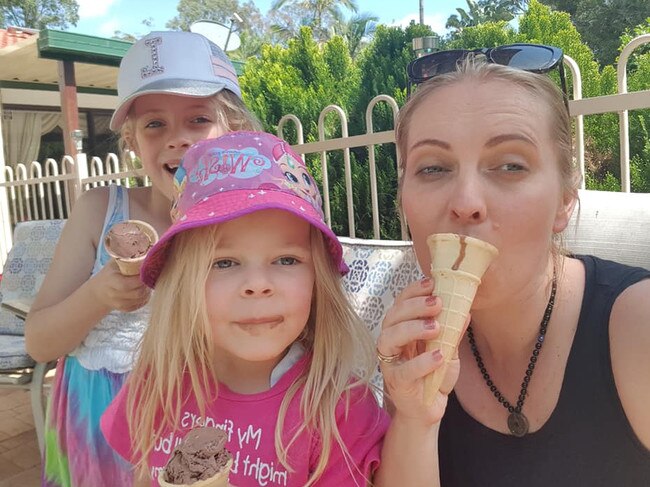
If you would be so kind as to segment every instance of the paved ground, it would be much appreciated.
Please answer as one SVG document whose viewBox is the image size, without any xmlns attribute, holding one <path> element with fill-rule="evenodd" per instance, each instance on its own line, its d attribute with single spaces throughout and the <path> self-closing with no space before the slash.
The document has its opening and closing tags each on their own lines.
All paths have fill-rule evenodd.
<svg viewBox="0 0 650 487">
<path fill-rule="evenodd" d="M 40 457 L 38 449 L 31 408 L 29 391 L 20 389 L 0 389 L 0 487 L 38 487 L 40 483 Z"/>
</svg>

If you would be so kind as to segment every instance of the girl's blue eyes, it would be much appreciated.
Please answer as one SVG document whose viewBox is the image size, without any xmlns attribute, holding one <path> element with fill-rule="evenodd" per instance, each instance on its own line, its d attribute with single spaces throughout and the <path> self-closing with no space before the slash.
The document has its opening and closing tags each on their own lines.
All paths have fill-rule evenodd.
<svg viewBox="0 0 650 487">
<path fill-rule="evenodd" d="M 212 267 L 214 269 L 228 269 L 233 267 L 238 264 L 234 260 L 230 259 L 220 259 L 213 262 Z M 290 266 L 298 264 L 300 262 L 297 258 L 293 257 L 282 257 L 273 262 L 283 266 Z"/>
<path fill-rule="evenodd" d="M 233 260 L 229 259 L 222 259 L 214 262 L 213 261 L 212 267 L 216 269 L 227 269 L 231 267 L 235 264 Z"/>
<path fill-rule="evenodd" d="M 196 124 L 201 124 L 212 123 L 211 119 L 207 117 L 203 116 L 192 118 L 191 123 Z M 157 128 L 161 127 L 165 125 L 163 121 L 159 120 L 154 120 L 145 124 L 145 128 Z"/>
</svg>

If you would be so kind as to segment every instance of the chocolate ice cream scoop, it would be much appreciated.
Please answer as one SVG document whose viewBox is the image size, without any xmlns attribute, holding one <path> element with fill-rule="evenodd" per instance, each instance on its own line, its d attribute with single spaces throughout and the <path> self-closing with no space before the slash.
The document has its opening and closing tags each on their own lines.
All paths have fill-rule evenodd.
<svg viewBox="0 0 650 487">
<path fill-rule="evenodd" d="M 131 221 L 125 221 L 114 224 L 107 233 L 106 242 L 106 246 L 110 249 L 111 253 L 121 258 L 136 258 L 145 255 L 153 243 L 149 235 L 142 230 L 141 226 Z"/>
<path fill-rule="evenodd" d="M 200 427 L 190 431 L 179 445 L 175 448 L 162 476 L 162 480 L 173 485 L 191 485 L 197 482 L 210 479 L 225 472 L 224 485 L 227 485 L 227 478 L 232 460 L 232 456 L 225 446 L 227 439 L 226 433 L 222 429 L 211 427 Z"/>
<path fill-rule="evenodd" d="M 107 232 L 104 240 L 104 244 L 108 254 L 116 260 L 122 274 L 127 275 L 134 275 L 138 274 L 141 265 L 148 251 L 158 240 L 158 234 L 152 226 L 145 222 L 138 220 L 128 220 L 116 223 Z"/>
</svg>

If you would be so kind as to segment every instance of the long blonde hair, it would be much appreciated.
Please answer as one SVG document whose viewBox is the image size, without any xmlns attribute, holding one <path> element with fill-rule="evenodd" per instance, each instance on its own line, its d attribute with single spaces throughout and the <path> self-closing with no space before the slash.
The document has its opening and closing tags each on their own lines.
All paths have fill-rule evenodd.
<svg viewBox="0 0 650 487">
<path fill-rule="evenodd" d="M 205 286 L 211 261 L 219 236 L 219 224 L 181 232 L 172 240 L 166 264 L 157 282 L 151 303 L 152 315 L 141 343 L 138 360 L 128 380 L 127 414 L 130 432 L 139 467 L 146 468 L 157 437 L 167 430 L 174 430 L 180 419 L 182 405 L 191 394 L 195 394 L 200 415 L 205 417 L 206 407 L 218 397 L 207 393 L 215 390 L 218 377 L 213 366 L 215 351 L 212 330 L 209 323 L 205 298 Z M 328 253 L 322 232 L 311 226 L 311 246 L 316 278 L 308 322 L 300 339 L 307 352 L 312 354 L 310 366 L 290 387 L 281 404 L 275 434 L 275 446 L 278 457 L 286 469 L 293 471 L 287 454 L 290 447 L 302 433 L 317 434 L 321 440 L 322 451 L 317 466 L 306 485 L 311 485 L 324 473 L 334 440 L 338 443 L 349 461 L 350 456 L 337 427 L 335 410 L 338 402 L 343 398 L 347 409 L 350 389 L 360 385 L 368 385 L 376 364 L 373 341 L 367 328 L 353 310 L 342 287 L 340 275 Z M 287 410 L 292 398 L 302 390 L 300 409 L 304 422 L 286 445 L 282 439 Z M 189 387 L 183 383 L 189 377 Z"/>
</svg>

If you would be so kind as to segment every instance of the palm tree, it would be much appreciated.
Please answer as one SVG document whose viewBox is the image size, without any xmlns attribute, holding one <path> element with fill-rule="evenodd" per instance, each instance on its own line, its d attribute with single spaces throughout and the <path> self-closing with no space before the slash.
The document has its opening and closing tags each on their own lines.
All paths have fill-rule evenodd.
<svg viewBox="0 0 650 487">
<path fill-rule="evenodd" d="M 358 9 L 356 0 L 274 0 L 271 8 L 271 12 L 278 12 L 286 7 L 293 8 L 294 11 L 299 13 L 300 25 L 307 25 L 311 27 L 314 33 L 319 40 L 325 40 L 327 37 L 327 27 L 333 23 L 336 19 L 341 17 L 340 7 L 343 7 L 356 13 Z"/>
<path fill-rule="evenodd" d="M 367 43 L 374 33 L 379 19 L 377 15 L 367 12 L 353 16 L 348 21 L 343 18 L 338 18 L 332 28 L 333 34 L 342 36 L 347 42 L 351 58 L 355 58 L 356 56 Z"/>
<path fill-rule="evenodd" d="M 469 9 L 457 8 L 458 13 L 450 16 L 447 21 L 446 28 L 460 32 L 463 28 L 478 25 L 486 22 L 509 21 L 513 19 L 516 14 L 522 12 L 527 2 L 526 0 L 465 0 Z"/>
</svg>

